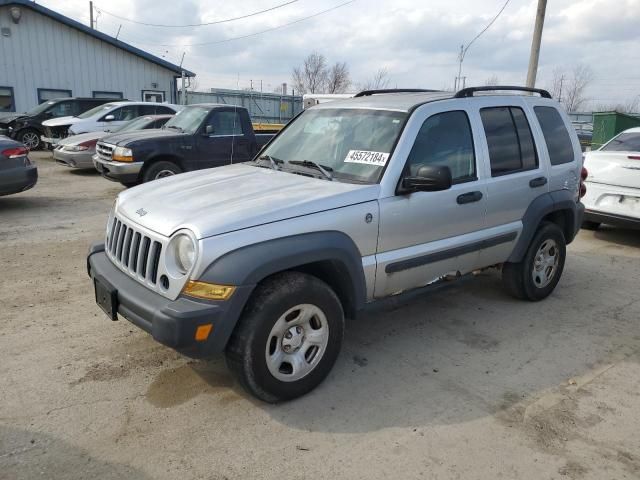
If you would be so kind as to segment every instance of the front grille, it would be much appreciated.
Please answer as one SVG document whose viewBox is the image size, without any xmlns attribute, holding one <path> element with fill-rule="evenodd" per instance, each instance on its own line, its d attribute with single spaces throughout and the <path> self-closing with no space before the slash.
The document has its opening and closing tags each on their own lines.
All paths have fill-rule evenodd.
<svg viewBox="0 0 640 480">
<path fill-rule="evenodd" d="M 53 138 L 60 139 L 67 138 L 68 134 L 69 125 L 64 125 L 62 126 L 45 126 L 44 130 L 45 134 L 44 136 L 48 138 Z"/>
<path fill-rule="evenodd" d="M 115 216 L 106 237 L 105 249 L 111 261 L 132 277 L 151 286 L 157 286 L 159 268 L 163 245 L 161 241 L 142 232 L 134 226 Z"/>
<path fill-rule="evenodd" d="M 110 161 L 112 160 L 112 154 L 114 146 L 100 142 L 98 142 L 96 148 L 96 152 L 99 158 L 103 160 Z"/>
</svg>

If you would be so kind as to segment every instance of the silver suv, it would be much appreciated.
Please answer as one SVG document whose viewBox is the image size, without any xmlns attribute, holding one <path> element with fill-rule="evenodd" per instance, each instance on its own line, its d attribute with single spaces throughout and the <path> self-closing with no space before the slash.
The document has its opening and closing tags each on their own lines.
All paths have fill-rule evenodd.
<svg viewBox="0 0 640 480">
<path fill-rule="evenodd" d="M 407 90 L 361 92 L 355 98 L 314 105 L 290 123 L 251 162 L 182 174 L 121 192 L 108 219 L 105 242 L 92 245 L 87 262 L 98 303 L 113 321 L 120 315 L 146 331 L 158 341 L 194 358 L 224 353 L 230 370 L 250 393 L 270 403 L 307 394 L 325 378 L 339 354 L 345 322 L 377 301 L 419 288 L 428 289 L 450 273 L 458 275 L 489 267 L 501 268 L 505 289 L 517 298 L 534 301 L 547 297 L 558 284 L 565 263 L 566 245 L 572 241 L 582 221 L 584 186 L 580 144 L 567 116 L 546 91 L 514 87 L 490 87 L 494 91 L 510 91 L 500 96 L 482 86 L 453 93 Z"/>
</svg>

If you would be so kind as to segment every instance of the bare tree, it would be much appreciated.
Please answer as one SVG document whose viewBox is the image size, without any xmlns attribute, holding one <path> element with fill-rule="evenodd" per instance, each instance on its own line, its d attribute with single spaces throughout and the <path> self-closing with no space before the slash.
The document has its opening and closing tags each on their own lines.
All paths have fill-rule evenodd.
<svg viewBox="0 0 640 480">
<path fill-rule="evenodd" d="M 493 75 L 486 79 L 484 83 L 485 86 L 497 86 L 500 84 L 499 79 L 497 75 L 493 74 Z"/>
<path fill-rule="evenodd" d="M 351 84 L 348 66 L 347 66 L 346 62 L 336 62 L 329 70 L 327 76 L 326 88 L 325 91 L 330 94 L 339 93 L 345 93 Z"/>
<path fill-rule="evenodd" d="M 594 107 L 594 111 L 599 112 L 609 112 L 613 111 L 623 113 L 636 113 L 640 112 L 640 94 L 634 98 L 625 102 L 617 103 L 599 103 Z"/>
<path fill-rule="evenodd" d="M 552 96 L 564 104 L 567 111 L 572 112 L 577 111 L 585 105 L 588 100 L 586 92 L 593 79 L 593 72 L 589 66 L 582 64 L 578 64 L 568 74 L 561 68 L 554 69 L 551 86 L 549 89 Z"/>
<path fill-rule="evenodd" d="M 292 80 L 293 86 L 297 92 L 301 94 L 308 93 L 322 93 L 326 87 L 328 76 L 327 62 L 325 57 L 317 52 L 313 52 L 305 58 L 301 67 L 294 68 L 292 74 Z"/>
<path fill-rule="evenodd" d="M 373 77 L 369 79 L 359 86 L 361 90 L 367 90 L 384 89 L 388 87 L 390 83 L 390 79 L 388 71 L 386 68 L 381 68 L 375 73 Z"/>
</svg>

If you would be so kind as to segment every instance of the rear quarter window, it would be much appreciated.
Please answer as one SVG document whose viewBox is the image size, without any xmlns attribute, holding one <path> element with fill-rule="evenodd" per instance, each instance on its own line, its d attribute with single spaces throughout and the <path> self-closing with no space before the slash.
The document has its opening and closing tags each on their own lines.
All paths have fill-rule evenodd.
<svg viewBox="0 0 640 480">
<path fill-rule="evenodd" d="M 615 137 L 600 150 L 607 151 L 617 151 L 640 152 L 640 132 L 636 133 L 631 132 L 627 133 L 622 133 Z"/>
<path fill-rule="evenodd" d="M 563 120 L 556 108 L 552 107 L 547 107 L 539 106 L 534 108 L 535 113 L 542 130 L 549 156 L 552 165 L 558 165 L 572 162 L 575 158 L 572 142 Z"/>
</svg>

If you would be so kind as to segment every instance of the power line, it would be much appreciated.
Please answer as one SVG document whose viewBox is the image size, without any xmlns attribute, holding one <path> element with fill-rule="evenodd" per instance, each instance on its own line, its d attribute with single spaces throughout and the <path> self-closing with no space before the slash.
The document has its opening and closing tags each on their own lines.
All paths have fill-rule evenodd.
<svg viewBox="0 0 640 480">
<path fill-rule="evenodd" d="M 290 1 L 265 9 L 248 14 L 232 18 L 203 23 L 178 25 L 164 24 L 157 24 L 142 22 L 123 17 L 105 10 L 100 7 L 93 7 L 98 11 L 106 14 L 118 19 L 132 23 L 145 26 L 156 27 L 175 28 L 204 26 L 225 23 L 247 18 L 278 9 L 291 4 L 295 3 L 300 0 L 290 0 Z"/>
<path fill-rule="evenodd" d="M 333 7 L 299 19 L 291 22 L 250 34 L 228 38 L 223 40 L 190 44 L 169 44 L 147 43 L 130 40 L 131 43 L 137 43 L 141 45 L 148 45 L 166 47 L 190 47 L 211 45 L 215 45 L 255 36 L 290 26 L 327 13 L 347 5 L 355 2 L 357 0 L 349 0 Z"/>
</svg>

